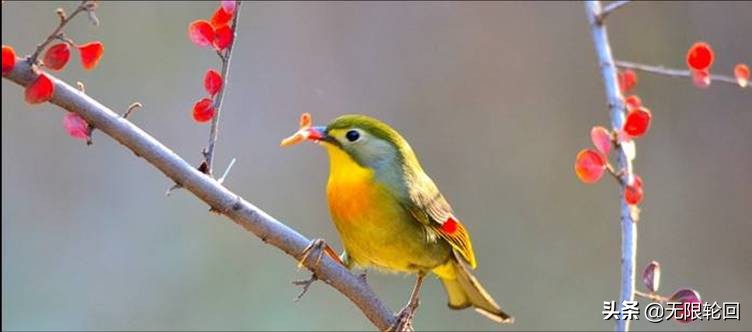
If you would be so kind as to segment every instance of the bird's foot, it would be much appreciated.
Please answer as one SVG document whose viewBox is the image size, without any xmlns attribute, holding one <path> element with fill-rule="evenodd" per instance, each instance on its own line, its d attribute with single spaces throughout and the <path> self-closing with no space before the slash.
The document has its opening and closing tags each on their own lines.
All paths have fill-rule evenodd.
<svg viewBox="0 0 752 332">
<path fill-rule="evenodd" d="M 408 331 L 414 331 L 412 323 L 416 310 L 419 305 L 419 300 L 415 299 L 402 308 L 398 314 L 396 320 L 388 330 L 389 331 L 399 332 Z"/>
<path fill-rule="evenodd" d="M 303 287 L 302 288 L 300 292 L 296 297 L 294 300 L 294 302 L 298 303 L 307 292 L 309 288 L 314 282 L 318 280 L 318 277 L 317 277 L 314 272 L 309 279 L 293 281 L 292 283 L 297 286 Z"/>
<path fill-rule="evenodd" d="M 298 262 L 298 268 L 302 268 L 309 256 L 315 252 L 316 258 L 313 267 L 317 267 L 319 264 L 324 254 L 328 255 L 337 262 L 344 266 L 344 264 L 335 252 L 323 239 L 318 238 L 311 241 L 309 245 L 302 251 L 300 260 Z M 301 291 L 294 300 L 295 302 L 299 302 L 301 298 L 305 295 L 312 284 L 320 278 L 314 272 L 311 276 L 309 279 L 293 281 L 294 285 L 302 287 Z M 314 268 L 310 269 L 314 271 Z"/>
<path fill-rule="evenodd" d="M 298 262 L 298 268 L 302 268 L 305 262 L 311 254 L 315 251 L 317 254 L 314 266 L 318 266 L 324 254 L 326 254 L 336 261 L 343 265 L 344 264 L 334 250 L 321 238 L 318 238 L 311 241 L 309 245 L 302 251 L 300 260 Z"/>
<path fill-rule="evenodd" d="M 367 284 L 367 270 L 365 270 L 360 274 L 358 275 L 358 279 L 365 284 Z"/>
</svg>

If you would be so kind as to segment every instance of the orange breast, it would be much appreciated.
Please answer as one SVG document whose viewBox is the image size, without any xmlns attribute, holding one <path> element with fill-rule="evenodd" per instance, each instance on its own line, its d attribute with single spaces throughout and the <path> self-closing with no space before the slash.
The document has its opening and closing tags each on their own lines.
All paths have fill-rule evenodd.
<svg viewBox="0 0 752 332">
<path fill-rule="evenodd" d="M 331 212 L 335 220 L 345 222 L 351 222 L 360 219 L 369 214 L 374 204 L 378 199 L 378 193 L 375 185 L 369 181 L 330 182 L 327 191 L 329 206 Z"/>
</svg>

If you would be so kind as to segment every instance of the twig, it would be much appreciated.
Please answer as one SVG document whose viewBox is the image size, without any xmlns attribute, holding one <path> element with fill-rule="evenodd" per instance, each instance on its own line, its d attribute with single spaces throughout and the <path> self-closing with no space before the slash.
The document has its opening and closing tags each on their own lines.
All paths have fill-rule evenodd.
<svg viewBox="0 0 752 332">
<path fill-rule="evenodd" d="M 124 113 L 122 116 L 124 118 L 128 118 L 132 112 L 143 107 L 143 105 L 139 102 L 133 102 Z"/>
<path fill-rule="evenodd" d="M 617 172 L 610 163 L 606 163 L 606 168 L 609 174 L 610 174 L 621 184 L 625 183 L 624 182 L 624 179 L 622 179 L 622 172 Z"/>
<path fill-rule="evenodd" d="M 223 186 L 213 179 L 200 172 L 179 156 L 143 130 L 91 97 L 51 75 L 47 74 L 54 84 L 54 95 L 50 102 L 83 117 L 86 121 L 134 152 L 175 182 L 181 184 L 198 198 L 216 209 L 242 227 L 268 243 L 280 249 L 298 261 L 302 258 L 303 250 L 309 245 L 310 240 Z M 395 320 L 394 315 L 379 299 L 369 287 L 340 264 L 326 254 L 317 265 L 312 259 L 305 262 L 306 267 L 353 302 L 379 330 L 386 330 Z M 3 77 L 22 86 L 27 86 L 38 77 L 29 63 L 18 61 L 12 71 Z"/>
<path fill-rule="evenodd" d="M 60 18 L 60 22 L 56 29 L 47 37 L 47 39 L 38 45 L 35 50 L 26 60 L 30 63 L 35 64 L 42 50 L 54 40 L 62 37 L 62 30 L 75 16 L 84 11 L 89 11 L 91 5 L 89 0 L 83 0 L 79 5 L 68 17 L 62 9 L 58 9 L 57 13 Z"/>
<path fill-rule="evenodd" d="M 689 70 L 676 69 L 659 66 L 636 63 L 616 60 L 614 62 L 617 67 L 636 70 L 656 74 L 672 77 L 692 77 L 692 72 Z M 732 84 L 738 86 L 738 81 L 734 78 L 729 76 L 712 74 L 710 77 L 711 81 L 718 81 Z"/>
<path fill-rule="evenodd" d="M 236 1 L 236 7 L 231 27 L 233 36 L 232 40 L 227 48 L 225 53 L 217 52 L 222 62 L 222 86 L 217 96 L 214 101 L 214 107 L 216 111 L 212 120 L 209 141 L 204 153 L 204 156 L 207 163 L 208 173 L 211 177 L 213 173 L 213 165 L 215 146 L 218 136 L 219 122 L 224 94 L 227 87 L 232 51 L 236 42 L 237 32 L 237 27 L 239 19 L 242 1 Z"/>
<path fill-rule="evenodd" d="M 605 18 L 611 13 L 616 10 L 629 3 L 631 2 L 629 0 L 625 0 L 623 1 L 614 1 L 606 5 L 598 15 L 596 19 L 599 25 L 604 23 Z"/>
<path fill-rule="evenodd" d="M 635 295 L 655 302 L 665 303 L 669 301 L 671 299 L 662 296 L 655 293 L 645 293 L 635 290 Z"/>
<path fill-rule="evenodd" d="M 612 128 L 622 128 L 625 120 L 625 107 L 621 93 L 618 86 L 617 71 L 611 51 L 607 33 L 605 26 L 598 21 L 598 17 L 602 13 L 600 1 L 586 1 L 585 6 L 595 50 L 604 85 L 608 107 L 610 112 Z M 636 261 L 637 233 L 636 224 L 632 214 L 632 210 L 624 199 L 625 183 L 620 181 L 620 202 L 622 235 L 621 244 L 621 278 L 619 303 L 634 300 L 634 294 L 636 278 Z M 633 176 L 631 161 L 620 144 L 616 149 L 618 168 L 623 171 L 628 180 Z M 630 320 L 616 320 L 616 331 L 628 331 Z"/>
</svg>

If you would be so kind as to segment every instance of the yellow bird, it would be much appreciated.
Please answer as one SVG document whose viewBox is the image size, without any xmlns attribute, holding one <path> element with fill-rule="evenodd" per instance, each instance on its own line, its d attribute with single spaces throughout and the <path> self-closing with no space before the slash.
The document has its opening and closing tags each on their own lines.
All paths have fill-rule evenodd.
<svg viewBox="0 0 752 332">
<path fill-rule="evenodd" d="M 309 114 L 301 116 L 301 129 L 281 143 L 286 146 L 307 140 L 321 144 L 329 152 L 330 170 L 327 188 L 329 210 L 344 247 L 340 260 L 348 268 L 356 267 L 365 268 L 374 267 L 383 270 L 417 274 L 417 280 L 409 302 L 401 312 L 395 329 L 400 330 L 410 322 L 418 301 L 418 293 L 425 275 L 431 271 L 441 280 L 448 296 L 448 306 L 453 309 L 473 308 L 488 318 L 501 323 L 511 323 L 514 319 L 501 309 L 469 271 L 477 266 L 469 234 L 453 213 L 452 209 L 429 176 L 424 172 L 412 148 L 400 134 L 388 125 L 376 119 L 362 115 L 345 115 L 337 118 L 325 127 L 312 127 Z"/>
</svg>

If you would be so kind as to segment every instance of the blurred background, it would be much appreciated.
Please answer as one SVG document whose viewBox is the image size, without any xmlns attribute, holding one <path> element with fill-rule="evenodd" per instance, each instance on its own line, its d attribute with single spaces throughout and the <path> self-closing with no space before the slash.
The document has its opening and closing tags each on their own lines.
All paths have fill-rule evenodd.
<svg viewBox="0 0 752 332">
<path fill-rule="evenodd" d="M 609 177 L 595 185 L 580 184 L 572 168 L 577 150 L 590 146 L 589 131 L 593 125 L 608 125 L 608 112 L 582 3 L 303 3 L 244 3 L 221 124 L 216 166 L 221 172 L 233 156 L 238 160 L 225 185 L 308 237 L 323 237 L 340 249 L 323 194 L 329 165 L 323 150 L 311 144 L 279 149 L 279 140 L 296 130 L 299 113 L 310 112 L 320 125 L 343 113 L 365 113 L 390 123 L 409 140 L 427 170 L 471 231 L 479 264 L 477 276 L 517 322 L 500 327 L 471 311 L 450 311 L 441 284 L 434 278 L 427 283 L 415 324 L 421 330 L 561 330 L 613 329 L 613 323 L 602 320 L 603 301 L 618 300 L 620 227 L 617 186 Z M 309 275 L 287 256 L 222 217 L 207 213 L 207 206 L 183 190 L 165 198 L 170 180 L 99 131 L 90 147 L 65 135 L 61 110 L 48 104 L 30 107 L 24 103 L 21 87 L 2 81 L 2 330 L 373 330 L 373 326 L 346 298 L 320 282 L 297 304 L 292 301 L 299 290 L 289 282 Z M 635 322 L 635 330 L 751 330 L 752 276 L 752 175 L 752 91 L 717 82 L 704 91 L 684 80 L 641 73 L 636 91 L 653 112 L 654 122 L 648 135 L 638 141 L 637 171 L 646 183 L 639 230 L 638 266 L 657 259 L 663 266 L 662 294 L 683 287 L 697 288 L 705 301 L 741 302 L 741 321 L 690 324 Z M 189 21 L 210 17 L 218 2 L 103 2 L 97 12 L 102 24 L 94 28 L 84 16 L 72 22 L 66 33 L 77 41 L 102 40 L 107 50 L 96 71 L 82 71 L 77 58 L 59 76 L 69 82 L 83 81 L 89 94 L 114 109 L 123 110 L 134 100 L 145 104 L 130 119 L 193 164 L 200 162 L 210 126 L 193 122 L 190 108 L 203 94 L 202 80 L 206 69 L 220 66 L 215 53 L 192 45 L 185 34 Z M 729 74 L 737 62 L 752 63 L 752 5 L 748 2 L 639 3 L 627 5 L 607 19 L 612 47 L 618 59 L 683 68 L 685 52 L 694 41 L 705 40 L 716 50 L 715 73 Z M 57 6 L 72 11 L 74 2 L 6 2 L 2 8 L 2 40 L 25 55 L 55 27 Z M 394 311 L 407 301 L 413 277 L 369 273 L 369 284 Z"/>
</svg>

